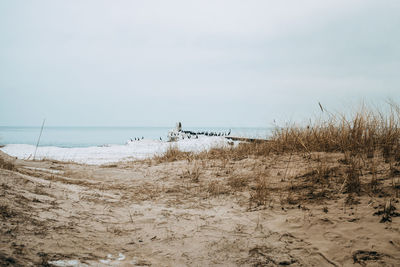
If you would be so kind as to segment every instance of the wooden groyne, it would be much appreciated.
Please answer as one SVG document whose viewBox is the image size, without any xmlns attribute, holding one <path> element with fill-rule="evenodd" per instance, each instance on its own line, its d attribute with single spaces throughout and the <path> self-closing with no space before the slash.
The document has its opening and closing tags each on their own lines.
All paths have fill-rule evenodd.
<svg viewBox="0 0 400 267">
<path fill-rule="evenodd" d="M 257 143 L 268 142 L 271 140 L 266 139 L 250 138 L 242 137 L 226 136 L 225 137 L 225 138 L 233 141 L 237 141 L 250 142 L 255 142 Z"/>
</svg>

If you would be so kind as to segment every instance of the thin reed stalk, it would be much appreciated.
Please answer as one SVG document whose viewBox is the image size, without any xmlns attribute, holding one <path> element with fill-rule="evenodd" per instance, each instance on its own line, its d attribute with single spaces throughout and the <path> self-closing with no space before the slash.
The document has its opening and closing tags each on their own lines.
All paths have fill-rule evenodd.
<svg viewBox="0 0 400 267">
<path fill-rule="evenodd" d="M 385 157 L 393 157 L 400 146 L 400 107 L 392 102 L 389 107 L 389 111 L 383 112 L 379 110 L 375 110 L 369 109 L 364 106 L 354 113 L 349 115 L 329 113 L 325 119 L 317 119 L 314 123 L 310 123 L 305 126 L 291 125 L 281 128 L 276 128 L 273 134 L 272 140 L 280 151 L 296 151 L 301 152 L 305 151 L 334 152 L 344 152 L 349 151 L 353 154 L 357 154 L 370 153 L 376 150 L 380 150 Z"/>
</svg>

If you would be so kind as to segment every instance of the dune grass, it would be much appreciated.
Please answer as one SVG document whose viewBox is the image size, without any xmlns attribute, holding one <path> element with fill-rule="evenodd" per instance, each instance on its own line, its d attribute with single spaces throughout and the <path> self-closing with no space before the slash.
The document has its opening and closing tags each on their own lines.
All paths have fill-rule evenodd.
<svg viewBox="0 0 400 267">
<path fill-rule="evenodd" d="M 154 159 L 157 163 L 168 162 L 173 162 L 173 161 L 189 159 L 192 157 L 193 157 L 193 153 L 189 152 L 185 152 L 178 149 L 180 148 L 171 145 L 168 148 L 165 152 L 160 155 L 157 155 L 153 157 L 153 161 Z"/>
<path fill-rule="evenodd" d="M 0 157 L 0 168 L 3 169 L 10 170 L 14 170 L 15 168 L 15 166 L 13 162 L 3 159 L 5 158 Z"/>
<path fill-rule="evenodd" d="M 216 148 L 198 153 L 181 152 L 175 146 L 168 149 L 166 153 L 161 156 L 155 157 L 159 160 L 171 161 L 187 159 L 189 157 L 215 159 L 227 158 L 234 159 L 241 159 L 250 156 L 266 156 L 272 153 L 309 152 L 335 152 L 348 153 L 352 156 L 359 156 L 364 155 L 370 158 L 379 153 L 387 160 L 400 160 L 400 105 L 390 101 L 384 111 L 368 107 L 363 105 L 357 110 L 350 114 L 332 113 L 324 111 L 321 117 L 315 119 L 305 125 L 289 124 L 283 127 L 276 127 L 270 139 L 265 142 L 244 142 L 234 147 Z"/>
<path fill-rule="evenodd" d="M 363 105 L 353 112 L 345 114 L 327 112 L 321 105 L 321 116 L 310 121 L 306 124 L 288 124 L 284 127 L 276 127 L 270 139 L 264 142 L 242 142 L 236 146 L 228 146 L 195 153 L 183 152 L 175 147 L 171 147 L 162 155 L 155 158 L 157 162 L 169 162 L 179 160 L 209 162 L 220 162 L 221 173 L 227 174 L 228 179 L 226 184 L 232 191 L 250 190 L 250 197 L 249 201 L 257 206 L 266 205 L 271 195 L 269 181 L 271 177 L 267 175 L 259 175 L 256 170 L 248 177 L 228 176 L 232 171 L 229 162 L 242 160 L 248 158 L 267 158 L 275 155 L 288 161 L 286 168 L 282 174 L 282 185 L 285 189 L 287 203 L 296 203 L 305 199 L 311 199 L 318 200 L 330 198 L 338 194 L 347 194 L 349 204 L 354 197 L 364 193 L 377 195 L 398 196 L 400 187 L 398 179 L 400 160 L 400 106 L 393 102 L 388 102 L 386 106 L 380 109 L 368 107 Z M 288 169 L 297 167 L 289 167 L 292 155 L 298 155 L 308 159 L 309 167 L 305 173 L 290 177 Z M 207 189 L 213 196 L 222 185 L 218 183 L 211 182 Z M 383 192 L 382 181 L 392 179 L 392 185 Z M 323 158 L 334 154 L 336 158 L 333 162 Z M 316 153 L 322 153 L 322 158 L 315 158 Z M 379 175 L 377 169 L 380 165 Z"/>
<path fill-rule="evenodd" d="M 382 152 L 385 158 L 400 156 L 399 152 L 400 144 L 400 108 L 395 102 L 390 102 L 384 111 L 367 107 L 363 105 L 357 110 L 349 115 L 325 112 L 322 117 L 315 120 L 307 125 L 303 126 L 290 125 L 285 127 L 275 129 L 272 140 L 277 151 L 289 151 L 308 152 L 312 151 L 331 152 L 349 152 L 353 155 L 365 154 L 371 157 L 373 152 Z"/>
</svg>

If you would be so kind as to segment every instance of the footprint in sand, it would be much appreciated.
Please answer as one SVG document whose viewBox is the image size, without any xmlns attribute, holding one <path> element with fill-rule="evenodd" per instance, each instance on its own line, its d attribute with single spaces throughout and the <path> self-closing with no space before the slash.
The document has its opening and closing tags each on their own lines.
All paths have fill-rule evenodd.
<svg viewBox="0 0 400 267">
<path fill-rule="evenodd" d="M 325 232 L 323 235 L 324 238 L 337 244 L 343 245 L 346 244 L 346 240 L 344 240 L 342 235 L 337 233 L 331 232 Z"/>
</svg>

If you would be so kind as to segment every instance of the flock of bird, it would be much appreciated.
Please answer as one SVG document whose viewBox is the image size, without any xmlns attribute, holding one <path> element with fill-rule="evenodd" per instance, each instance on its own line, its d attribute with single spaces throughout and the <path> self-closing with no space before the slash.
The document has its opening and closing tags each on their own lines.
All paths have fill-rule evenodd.
<svg viewBox="0 0 400 267">
<path fill-rule="evenodd" d="M 197 140 L 199 135 L 210 136 L 228 136 L 231 134 L 231 130 L 230 128 L 229 132 L 209 132 L 205 131 L 201 132 L 185 131 L 179 131 L 179 133 L 184 133 L 188 139 L 191 139 L 192 137 Z M 140 139 L 140 137 L 135 137 L 134 139 L 130 138 L 131 143 L 132 142 L 135 141 L 139 141 L 144 139 L 143 135 Z M 159 140 L 162 141 L 162 139 L 163 138 L 159 137 Z M 183 139 L 185 138 L 183 135 Z"/>
<path fill-rule="evenodd" d="M 184 131 L 180 129 L 179 129 L 176 131 L 170 131 L 168 135 L 169 141 L 175 141 L 178 139 L 192 139 L 190 138 L 198 139 L 199 134 L 200 135 L 209 136 L 229 136 L 231 132 L 231 130 L 228 131 L 230 132 L 218 132 L 220 133 L 214 132 L 202 132 Z"/>
<path fill-rule="evenodd" d="M 143 135 L 141 138 L 137 137 L 133 138 L 135 139 L 130 138 L 131 143 L 132 142 L 135 141 L 139 141 L 144 139 Z M 160 136 L 160 138 L 161 138 L 161 137 Z"/>
<path fill-rule="evenodd" d="M 182 131 L 183 133 L 193 135 L 197 135 L 195 136 L 199 135 L 212 136 L 229 136 L 231 134 L 231 130 L 230 129 L 228 133 L 222 132 L 216 133 L 218 132 L 198 132 L 186 131 Z"/>
</svg>

